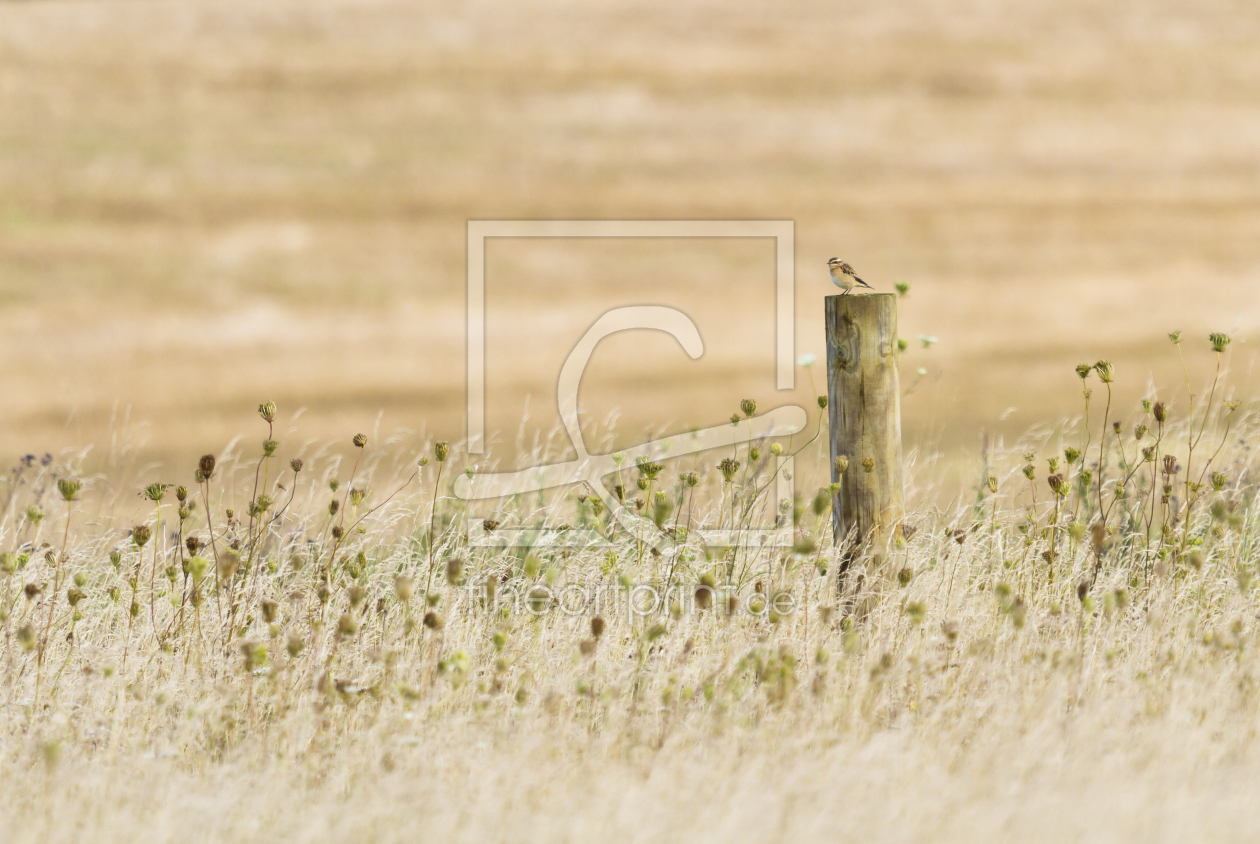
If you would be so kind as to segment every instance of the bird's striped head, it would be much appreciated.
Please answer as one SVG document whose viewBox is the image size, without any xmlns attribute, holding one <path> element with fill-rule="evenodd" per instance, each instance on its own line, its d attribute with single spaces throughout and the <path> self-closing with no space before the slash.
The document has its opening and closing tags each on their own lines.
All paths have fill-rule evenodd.
<svg viewBox="0 0 1260 844">
<path fill-rule="evenodd" d="M 841 260 L 835 257 L 833 257 L 827 262 L 829 267 L 835 267 L 843 263 Z"/>
</svg>

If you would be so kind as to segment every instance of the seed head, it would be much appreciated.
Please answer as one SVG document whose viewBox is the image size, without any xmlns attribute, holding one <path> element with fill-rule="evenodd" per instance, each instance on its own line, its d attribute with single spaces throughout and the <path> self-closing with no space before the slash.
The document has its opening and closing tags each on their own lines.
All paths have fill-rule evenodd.
<svg viewBox="0 0 1260 844">
<path fill-rule="evenodd" d="M 1076 367 L 1076 372 L 1082 381 L 1086 380 L 1093 368 L 1088 364 L 1081 364 Z"/>
<path fill-rule="evenodd" d="M 268 457 L 273 456 L 278 447 L 278 441 L 271 439 L 263 440 L 263 449 L 264 455 Z"/>
<path fill-rule="evenodd" d="M 1063 476 L 1059 474 L 1053 474 L 1048 477 L 1047 482 L 1053 492 L 1060 497 L 1065 497 L 1068 493 L 1068 486 Z"/>
<path fill-rule="evenodd" d="M 1212 333 L 1209 338 L 1212 346 L 1213 351 L 1219 354 L 1225 351 L 1232 341 L 1230 337 L 1222 333 Z"/>
<path fill-rule="evenodd" d="M 1102 382 L 1108 384 L 1112 382 L 1114 377 L 1114 369 L 1113 365 L 1110 361 L 1100 360 L 1094 364 L 1094 368 Z"/>
<path fill-rule="evenodd" d="M 361 449 L 365 447 L 367 443 L 367 439 L 365 435 L 360 433 L 353 436 L 352 442 L 355 447 Z"/>
<path fill-rule="evenodd" d="M 148 542 L 152 535 L 151 528 L 144 524 L 133 527 L 131 534 L 134 544 L 140 549 Z"/>
<path fill-rule="evenodd" d="M 847 470 L 849 463 L 849 458 L 843 454 L 833 459 L 833 468 L 836 476 L 843 476 Z"/>
<path fill-rule="evenodd" d="M 732 414 L 729 420 L 732 426 L 738 426 L 741 420 L 738 414 Z"/>
<path fill-rule="evenodd" d="M 176 489 L 176 497 L 179 502 L 184 502 L 187 500 L 188 492 L 186 486 L 178 486 Z"/>
<path fill-rule="evenodd" d="M 268 599 L 264 599 L 260 602 L 260 606 L 265 622 L 271 624 L 275 622 L 278 616 L 279 605 L 276 601 Z"/>
<path fill-rule="evenodd" d="M 1214 490 L 1219 492 L 1224 489 L 1228 481 L 1228 478 L 1226 474 L 1222 472 L 1216 472 L 1211 475 L 1211 482 Z"/>
<path fill-rule="evenodd" d="M 875 462 L 873 458 L 867 457 L 862 460 L 861 463 L 863 469 L 866 474 L 872 474 L 875 467 Z"/>
<path fill-rule="evenodd" d="M 726 482 L 732 482 L 740 467 L 740 461 L 730 458 L 725 458 L 720 463 L 718 467 Z"/>
<path fill-rule="evenodd" d="M 395 579 L 394 584 L 395 593 L 399 600 L 405 603 L 410 600 L 414 592 L 414 580 L 411 576 L 399 574 Z"/>
<path fill-rule="evenodd" d="M 1071 447 L 1066 447 L 1064 450 L 1064 456 L 1068 465 L 1074 465 L 1081 456 L 1080 451 Z"/>
<path fill-rule="evenodd" d="M 1173 475 L 1177 473 L 1179 468 L 1176 459 L 1174 455 L 1165 455 L 1163 463 L 1163 470 L 1165 475 Z"/>
<path fill-rule="evenodd" d="M 994 476 L 990 475 L 986 480 L 986 485 L 992 494 L 996 494 L 998 490 L 998 479 Z"/>
<path fill-rule="evenodd" d="M 905 297 L 910 289 L 910 283 L 902 281 L 894 283 L 894 288 L 900 297 Z"/>
<path fill-rule="evenodd" d="M 445 461 L 449 455 L 449 443 L 445 441 L 439 441 L 434 444 L 433 448 L 435 457 L 440 463 Z"/>
<path fill-rule="evenodd" d="M 599 639 L 603 634 L 606 627 L 606 623 L 602 616 L 598 616 L 591 617 L 590 624 L 590 630 L 592 635 L 595 639 Z"/>
<path fill-rule="evenodd" d="M 740 408 L 746 418 L 750 418 L 755 414 L 757 406 L 756 401 L 752 399 L 743 399 L 740 404 Z"/>
<path fill-rule="evenodd" d="M 213 476 L 216 465 L 216 460 L 214 454 L 206 454 L 199 459 L 198 470 L 204 480 L 210 480 Z"/>
<path fill-rule="evenodd" d="M 783 451 L 783 446 L 779 443 L 773 443 L 770 447 L 771 454 L 777 457 L 782 455 Z"/>
<path fill-rule="evenodd" d="M 74 479 L 68 479 L 64 478 L 58 480 L 57 485 L 58 490 L 64 500 L 68 502 L 72 501 L 76 499 L 82 487 L 81 481 Z"/>
<path fill-rule="evenodd" d="M 170 484 L 160 483 L 151 483 L 142 490 L 142 496 L 147 499 L 156 502 L 160 502 L 169 488 Z"/>
<path fill-rule="evenodd" d="M 230 548 L 224 550 L 218 559 L 217 568 L 217 573 L 220 580 L 225 581 L 231 579 L 239 568 L 240 562 L 240 556 L 239 552 Z"/>
<path fill-rule="evenodd" d="M 828 406 L 828 396 L 824 395 L 817 396 L 817 404 L 820 409 L 826 409 Z"/>
<path fill-rule="evenodd" d="M 339 617 L 337 625 L 337 631 L 340 636 L 347 637 L 354 635 L 359 630 L 359 625 L 357 620 L 351 612 L 345 612 Z"/>
<path fill-rule="evenodd" d="M 1157 422 L 1162 425 L 1167 420 L 1167 406 L 1162 402 L 1155 402 L 1153 409 L 1153 415 Z"/>
<path fill-rule="evenodd" d="M 433 611 L 427 611 L 423 618 L 423 623 L 426 628 L 436 631 L 442 629 L 444 622 L 440 615 Z"/>
<path fill-rule="evenodd" d="M 44 512 L 39 506 L 32 504 L 27 507 L 25 512 L 26 518 L 32 525 L 38 525 L 44 517 Z"/>
<path fill-rule="evenodd" d="M 1182 335 L 1182 331 L 1178 330 L 1169 333 L 1168 336 L 1170 341 L 1175 345 L 1180 344 Z"/>
<path fill-rule="evenodd" d="M 274 421 L 277 409 L 274 401 L 267 401 L 259 405 L 258 412 L 263 420 L 270 424 Z"/>
<path fill-rule="evenodd" d="M 299 458 L 295 458 L 290 461 L 290 467 L 295 474 L 301 472 L 304 465 L 303 461 Z"/>
</svg>

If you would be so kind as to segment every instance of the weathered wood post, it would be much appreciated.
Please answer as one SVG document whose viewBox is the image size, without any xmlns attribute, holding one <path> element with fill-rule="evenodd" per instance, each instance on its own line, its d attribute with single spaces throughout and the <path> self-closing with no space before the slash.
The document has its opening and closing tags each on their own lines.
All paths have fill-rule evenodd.
<svg viewBox="0 0 1260 844">
<path fill-rule="evenodd" d="M 897 356 L 897 302 L 893 294 L 826 296 L 826 336 L 832 481 L 841 483 L 838 499 L 833 505 L 833 528 L 837 543 L 852 535 L 857 555 L 885 555 L 894 530 L 899 529 L 904 514 L 899 379 Z M 838 457 L 847 458 L 847 468 L 841 476 L 836 465 Z M 850 561 L 846 559 L 842 574 Z"/>
</svg>

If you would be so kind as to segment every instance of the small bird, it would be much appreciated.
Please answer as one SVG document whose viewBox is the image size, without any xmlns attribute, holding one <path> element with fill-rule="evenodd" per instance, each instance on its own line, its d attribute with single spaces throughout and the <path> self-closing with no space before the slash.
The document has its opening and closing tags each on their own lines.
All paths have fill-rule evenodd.
<svg viewBox="0 0 1260 844">
<path fill-rule="evenodd" d="M 868 289 L 874 289 L 857 276 L 854 270 L 848 263 L 837 258 L 833 257 L 828 262 L 831 277 L 835 285 L 845 291 L 843 295 L 847 295 L 856 285 Z"/>
</svg>

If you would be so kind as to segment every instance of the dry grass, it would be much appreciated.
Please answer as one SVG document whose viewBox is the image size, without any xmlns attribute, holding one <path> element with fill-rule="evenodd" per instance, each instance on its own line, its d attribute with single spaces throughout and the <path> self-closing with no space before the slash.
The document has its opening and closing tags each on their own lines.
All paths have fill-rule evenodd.
<svg viewBox="0 0 1260 844">
<path fill-rule="evenodd" d="M 3 518 L 5 704 L 0 717 L 0 804 L 9 841 L 285 840 L 304 841 L 515 840 L 940 839 L 1216 840 L 1254 835 L 1247 784 L 1260 769 L 1255 743 L 1257 533 L 1255 415 L 1222 399 L 1225 384 L 1196 384 L 1197 407 L 1101 408 L 1112 369 L 1102 361 L 1083 383 L 1093 392 L 1091 421 L 1033 437 L 1025 455 L 989 451 L 968 498 L 944 507 L 930 467 L 911 462 L 913 514 L 886 553 L 831 541 L 831 490 L 774 501 L 772 442 L 737 446 L 733 471 L 717 465 L 729 452 L 621 470 L 626 507 L 567 489 L 469 508 L 451 494 L 460 469 L 489 470 L 439 442 L 415 449 L 355 438 L 350 458 L 281 440 L 270 459 L 250 446 L 199 464 L 205 483 L 144 489 L 123 469 L 78 488 L 73 461 L 18 466 Z M 768 525 L 777 511 L 793 537 L 786 548 L 703 545 L 696 528 Z M 797 490 L 807 492 L 828 462 L 823 438 L 777 442 L 795 457 Z M 595 534 L 593 546 L 497 545 L 483 541 L 544 527 Z M 672 539 L 655 554 L 645 540 L 660 536 L 646 517 L 653 516 Z"/>
<path fill-rule="evenodd" d="M 1056 3 L 922 0 L 896 4 L 603 2 L 160 2 L 0 1 L 0 454 L 53 453 L 0 484 L 5 617 L 0 735 L 0 823 L 7 841 L 820 840 L 1214 840 L 1254 838 L 1257 522 L 1254 412 L 1211 413 L 1206 430 L 1224 486 L 1190 493 L 1185 472 L 1150 524 L 1120 514 L 1153 493 L 1144 468 L 1093 551 L 1094 495 L 1053 504 L 1045 460 L 1080 442 L 1078 362 L 1111 357 L 1126 459 L 1137 460 L 1138 399 L 1167 400 L 1174 416 L 1164 448 L 1186 461 L 1187 388 L 1162 331 L 1183 327 L 1199 421 L 1214 361 L 1201 347 L 1209 329 L 1235 335 L 1217 401 L 1255 394 L 1249 303 L 1260 278 L 1260 12 L 1247 2 Z M 606 609 L 607 628 L 593 647 L 589 613 L 497 614 L 467 597 L 492 577 L 505 591 L 576 582 L 622 595 L 626 584 L 722 582 L 727 557 L 686 536 L 682 557 L 656 557 L 624 532 L 607 549 L 528 553 L 469 547 L 468 510 L 450 495 L 450 476 L 470 464 L 457 445 L 442 480 L 415 459 L 463 433 L 464 245 L 468 218 L 788 218 L 796 220 L 798 351 L 822 352 L 823 261 L 840 253 L 883 289 L 904 278 L 905 371 L 929 369 L 904 406 L 914 535 L 861 581 L 836 582 L 844 554 L 809 503 L 828 461 L 817 442 L 798 457 L 799 544 L 793 554 L 747 553 L 736 570 L 740 612 L 694 608 L 644 618 Z M 488 260 L 491 462 L 565 458 L 553 431 L 555 374 L 577 334 L 606 308 L 634 302 L 673 304 L 695 317 L 709 354 L 685 365 L 669 341 L 624 335 L 603 343 L 582 385 L 594 444 L 721 422 L 744 396 L 814 405 L 804 372 L 793 396 L 776 397 L 765 318 L 772 257 L 763 243 L 492 243 Z M 505 524 L 609 524 L 567 490 L 497 504 Z M 248 525 L 261 432 L 242 421 L 261 395 L 281 405 L 262 525 Z M 369 490 L 363 532 L 332 539 L 329 480 Z M 186 484 L 199 505 L 179 520 L 170 489 L 150 541 L 137 550 L 131 528 L 156 525 L 155 503 L 136 493 L 154 480 Z M 712 526 L 725 495 L 714 455 L 702 455 L 694 516 Z M 1091 375 L 1090 447 L 1066 478 L 1098 461 L 1103 387 Z M 774 619 L 746 612 L 757 587 L 794 598 L 799 610 Z M 194 591 L 183 538 L 212 536 L 205 578 Z M 197 454 L 220 458 L 204 498 L 190 479 Z M 1120 455 L 1114 437 L 1100 482 L 1110 507 Z M 245 558 L 234 574 L 216 564 L 235 538 Z M 679 466 L 667 462 L 658 487 L 676 500 Z M 86 486 L 70 506 L 54 482 L 75 477 Z M 400 573 L 420 584 L 408 601 L 395 588 Z M 1036 453 L 1035 483 L 1022 477 L 1023 453 Z M 942 338 L 929 352 L 912 343 L 920 332 Z M 345 434 L 367 432 L 363 453 Z"/>
</svg>

